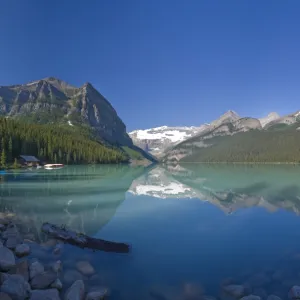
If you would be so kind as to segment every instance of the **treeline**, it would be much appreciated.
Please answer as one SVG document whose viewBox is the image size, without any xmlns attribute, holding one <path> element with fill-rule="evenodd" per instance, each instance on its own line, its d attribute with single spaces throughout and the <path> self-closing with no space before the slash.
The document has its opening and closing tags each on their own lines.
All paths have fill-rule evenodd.
<svg viewBox="0 0 300 300">
<path fill-rule="evenodd" d="M 68 130 L 61 126 L 52 124 L 46 125 L 40 125 L 27 123 L 11 119 L 0 117 L 0 136 L 1 166 L 3 167 L 7 164 L 13 163 L 20 155 L 32 155 L 37 157 L 42 160 L 53 163 L 77 164 L 82 163 L 119 163 L 128 161 L 128 155 L 118 149 L 105 146 L 97 141 L 92 139 L 87 135 L 83 135 L 73 129 Z"/>
<path fill-rule="evenodd" d="M 285 130 L 264 131 L 254 130 L 248 132 L 236 134 L 232 136 L 222 136 L 204 141 L 211 146 L 206 148 L 200 148 L 196 147 L 197 140 L 192 141 L 196 146 L 186 145 L 187 148 L 192 149 L 193 154 L 182 159 L 182 162 L 246 162 L 253 163 L 258 162 L 262 163 L 285 162 L 300 163 L 300 131 L 293 126 Z M 184 144 L 180 146 L 183 148 Z"/>
</svg>

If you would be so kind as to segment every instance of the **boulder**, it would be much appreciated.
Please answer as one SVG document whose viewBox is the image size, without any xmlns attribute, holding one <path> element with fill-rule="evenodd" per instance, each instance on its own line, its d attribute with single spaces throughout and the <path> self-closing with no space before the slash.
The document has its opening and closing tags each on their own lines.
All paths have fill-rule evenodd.
<svg viewBox="0 0 300 300">
<path fill-rule="evenodd" d="M 64 273 L 63 280 L 66 284 L 70 284 L 77 280 L 82 280 L 84 279 L 83 275 L 79 272 L 75 270 L 68 270 Z"/>
<path fill-rule="evenodd" d="M 28 261 L 29 260 L 25 259 L 24 260 L 17 262 L 15 269 L 15 273 L 24 277 L 24 278 L 27 282 L 29 279 L 29 270 Z"/>
<path fill-rule="evenodd" d="M 245 289 L 243 285 L 235 285 L 231 284 L 233 285 L 228 285 L 223 287 L 224 292 L 225 292 L 230 295 L 236 298 L 240 298 L 244 296 L 245 292 Z"/>
<path fill-rule="evenodd" d="M 47 289 L 45 290 L 34 290 L 31 295 L 30 300 L 60 300 L 59 292 L 55 289 Z"/>
<path fill-rule="evenodd" d="M 23 300 L 29 298 L 31 293 L 31 289 L 29 283 L 20 275 L 10 275 L 7 280 L 4 281 L 1 287 L 1 291 L 4 293 L 8 294 L 12 299 Z"/>
<path fill-rule="evenodd" d="M 44 267 L 39 261 L 35 261 L 31 263 L 29 269 L 29 273 L 30 279 L 34 278 L 35 276 L 44 272 Z"/>
<path fill-rule="evenodd" d="M 76 280 L 72 285 L 67 291 L 65 294 L 64 299 L 65 300 L 82 300 L 84 299 L 85 289 L 84 284 L 82 280 Z"/>
<path fill-rule="evenodd" d="M 12 299 L 8 294 L 1 292 L 0 293 L 0 299 L 3 300 L 12 300 Z"/>
<path fill-rule="evenodd" d="M 62 282 L 61 282 L 59 278 L 57 278 L 51 285 L 50 287 L 53 288 L 60 290 L 63 288 Z"/>
<path fill-rule="evenodd" d="M 28 244 L 23 244 L 25 243 L 21 244 L 20 244 L 16 246 L 15 250 L 15 254 L 19 257 L 25 256 L 29 255 L 30 251 L 30 248 Z"/>
<path fill-rule="evenodd" d="M 288 295 L 290 299 L 300 299 L 300 286 L 294 285 L 290 290 Z"/>
<path fill-rule="evenodd" d="M 15 266 L 15 257 L 12 251 L 9 249 L 3 246 L 4 247 L 0 247 L 0 271 L 7 271 Z"/>
<path fill-rule="evenodd" d="M 90 276 L 94 274 L 95 272 L 95 271 L 92 265 L 87 261 L 80 261 L 76 263 L 76 267 L 78 271 L 82 273 L 83 275 Z"/>
<path fill-rule="evenodd" d="M 105 299 L 106 296 L 108 296 L 108 289 L 106 288 L 97 288 L 93 289 L 93 291 L 89 292 L 86 297 L 85 300 L 100 300 Z M 208 298 L 207 300 L 209 300 Z"/>
<path fill-rule="evenodd" d="M 40 273 L 31 280 L 31 285 L 32 289 L 45 289 L 49 287 L 57 278 L 57 274 L 55 272 L 51 271 L 45 271 L 47 272 Z"/>
</svg>

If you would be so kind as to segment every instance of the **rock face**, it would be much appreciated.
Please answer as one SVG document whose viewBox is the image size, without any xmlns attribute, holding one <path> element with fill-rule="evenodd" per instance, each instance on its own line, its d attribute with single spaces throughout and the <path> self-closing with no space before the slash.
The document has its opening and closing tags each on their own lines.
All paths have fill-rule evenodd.
<svg viewBox="0 0 300 300">
<path fill-rule="evenodd" d="M 260 122 L 262 127 L 264 128 L 265 126 L 271 122 L 272 122 L 280 118 L 279 114 L 275 112 L 272 112 L 270 113 L 265 117 L 259 119 Z"/>
<path fill-rule="evenodd" d="M 89 83 L 87 83 L 80 87 L 76 87 L 56 78 L 51 77 L 21 85 L 0 86 L 0 114 L 12 117 L 22 117 L 26 116 L 36 122 L 41 122 L 46 123 L 56 121 L 65 123 L 71 126 L 78 122 L 83 122 L 96 129 L 100 136 L 104 139 L 112 143 L 118 143 L 124 145 L 132 145 L 132 142 L 126 132 L 126 127 L 111 104 Z"/>
</svg>

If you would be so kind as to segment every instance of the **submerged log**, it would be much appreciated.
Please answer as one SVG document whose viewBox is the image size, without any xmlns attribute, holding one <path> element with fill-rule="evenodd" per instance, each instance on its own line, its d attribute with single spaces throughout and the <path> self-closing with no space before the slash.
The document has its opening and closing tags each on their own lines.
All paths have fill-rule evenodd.
<svg viewBox="0 0 300 300">
<path fill-rule="evenodd" d="M 123 253 L 129 253 L 130 247 L 128 244 L 109 241 L 93 238 L 83 234 L 72 231 L 63 227 L 60 227 L 56 225 L 47 222 L 42 225 L 41 231 L 45 233 L 52 237 L 65 242 L 82 248 L 86 248 L 108 252 Z"/>
</svg>

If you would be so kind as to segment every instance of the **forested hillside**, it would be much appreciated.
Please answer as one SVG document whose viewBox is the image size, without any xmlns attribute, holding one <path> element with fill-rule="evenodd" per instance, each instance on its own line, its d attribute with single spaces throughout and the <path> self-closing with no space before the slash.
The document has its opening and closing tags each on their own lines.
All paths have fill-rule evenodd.
<svg viewBox="0 0 300 300">
<path fill-rule="evenodd" d="M 22 154 L 33 155 L 47 161 L 71 164 L 78 163 L 115 163 L 126 162 L 130 159 L 127 154 L 117 148 L 113 148 L 103 144 L 96 140 L 92 139 L 88 129 L 71 127 L 72 126 L 62 126 L 51 124 L 40 125 L 22 122 L 7 118 L 0 118 L 1 163 L 2 167 L 6 163 L 12 163 L 16 157 Z"/>
<path fill-rule="evenodd" d="M 204 140 L 200 146 L 197 137 L 191 139 L 187 142 L 183 142 L 180 146 L 181 152 L 185 148 L 189 150 L 189 155 L 187 155 L 180 160 L 182 162 L 264 162 L 268 163 L 275 162 L 291 162 L 300 163 L 300 132 L 297 128 L 299 127 L 299 123 L 289 125 L 279 124 L 267 130 L 253 130 L 236 134 L 231 136 L 221 136 L 215 137 L 206 141 Z"/>
</svg>

